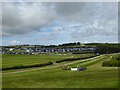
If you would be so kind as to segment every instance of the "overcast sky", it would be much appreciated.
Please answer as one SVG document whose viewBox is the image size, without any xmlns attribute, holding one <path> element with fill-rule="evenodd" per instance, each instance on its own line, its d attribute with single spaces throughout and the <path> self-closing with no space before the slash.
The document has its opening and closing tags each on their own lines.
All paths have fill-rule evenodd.
<svg viewBox="0 0 120 90">
<path fill-rule="evenodd" d="M 0 33 L 0 34 L 3 38 L 2 44 L 5 45 L 26 44 L 40 44 L 44 45 L 57 44 L 70 42 L 74 42 L 78 41 L 82 43 L 93 42 L 107 42 L 105 43 L 113 42 L 117 42 L 118 40 L 118 3 L 112 2 L 61 2 L 53 2 L 36 2 L 32 3 L 24 2 L 10 2 L 5 2 L 3 3 L 2 4 L 2 19 L 2 23 L 0 23 L 0 26 L 2 26 L 2 33 Z"/>
</svg>

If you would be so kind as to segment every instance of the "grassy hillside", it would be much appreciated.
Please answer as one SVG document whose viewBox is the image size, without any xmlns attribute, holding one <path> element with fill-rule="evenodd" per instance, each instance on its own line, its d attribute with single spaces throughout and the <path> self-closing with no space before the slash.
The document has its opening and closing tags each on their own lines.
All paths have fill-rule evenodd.
<svg viewBox="0 0 120 90">
<path fill-rule="evenodd" d="M 53 61 L 51 62 L 55 61 L 68 58 L 79 58 L 92 56 L 94 54 L 82 54 L 74 55 L 76 54 L 72 55 L 67 54 L 59 55 L 55 54 L 57 55 L 4 55 L 6 54 L 2 55 L 2 68 L 11 67 L 16 66 L 27 65 L 31 65 L 43 63 L 50 61 Z"/>
<path fill-rule="evenodd" d="M 86 67 L 89 68 L 85 71 L 78 72 L 67 70 L 63 70 L 59 67 L 44 69 L 43 70 L 41 69 L 33 71 L 20 72 L 14 71 L 17 73 L 3 73 L 3 88 L 117 88 L 118 86 L 118 71 L 117 67 L 107 68 L 109 67 L 102 67 L 102 63 L 104 59 L 107 59 L 106 56 L 102 56 L 96 59 L 91 59 L 93 62 Z M 90 61 L 89 60 L 83 63 L 81 63 L 85 65 L 86 62 L 90 62 L 88 63 L 92 62 Z M 71 64 L 74 65 L 76 65 L 76 63 Z"/>
</svg>

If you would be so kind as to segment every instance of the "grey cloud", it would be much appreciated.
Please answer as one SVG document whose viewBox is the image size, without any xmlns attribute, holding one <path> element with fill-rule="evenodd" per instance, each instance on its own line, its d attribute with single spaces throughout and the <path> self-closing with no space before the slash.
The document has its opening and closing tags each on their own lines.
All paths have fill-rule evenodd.
<svg viewBox="0 0 120 90">
<path fill-rule="evenodd" d="M 117 10 L 117 3 L 113 3 L 107 2 L 109 3 L 98 2 L 96 3 L 92 2 L 65 2 L 61 3 L 56 3 L 56 13 L 57 11 L 58 15 L 61 15 L 64 19 L 74 21 L 84 22 L 82 21 L 86 22 L 89 21 L 89 22 L 93 19 L 99 19 L 97 18 L 106 19 L 114 19 L 114 15 L 116 14 Z"/>
<path fill-rule="evenodd" d="M 2 27 L 3 32 L 3 36 L 5 32 L 7 36 L 8 35 L 12 35 L 28 33 L 28 32 L 35 31 L 35 30 L 38 31 L 40 30 L 40 28 L 52 22 L 55 18 L 55 14 L 53 10 L 46 6 L 41 3 L 18 3 L 20 4 L 12 3 L 3 3 L 2 12 L 2 23 L 3 29 Z"/>
<path fill-rule="evenodd" d="M 71 37 L 73 38 L 77 38 L 81 36 L 82 37 L 97 35 L 106 36 L 114 35 L 118 35 L 117 21 L 118 19 L 117 12 L 118 14 L 117 9 L 117 3 L 87 3 L 86 6 L 85 5 L 83 9 L 80 9 L 83 11 L 80 11 L 77 9 L 78 10 L 74 9 L 76 10 L 73 12 L 78 11 L 76 14 L 78 16 L 77 19 L 74 15 L 74 13 L 72 14 L 70 14 L 71 18 L 67 18 L 68 17 L 70 16 L 66 16 L 66 17 L 67 19 L 71 21 L 78 21 L 79 19 L 80 23 L 82 23 L 84 26 L 84 28 L 80 27 L 80 26 L 72 28 L 70 28 L 76 30 L 73 32 L 71 32 Z M 97 25 L 94 24 L 96 24 L 95 21 L 98 21 Z M 67 9 L 66 12 L 67 14 Z M 81 31 L 82 29 L 82 33 Z"/>
<path fill-rule="evenodd" d="M 87 25 L 71 28 L 75 30 L 69 34 L 71 35 L 71 36 L 74 40 L 74 38 L 89 37 L 97 35 L 98 36 L 117 36 L 118 34 L 118 30 L 117 23 L 113 21 L 112 23 L 112 21 L 108 23 L 101 21 L 103 22 L 100 21 L 96 22 L 96 19 L 93 23 L 85 24 Z M 102 25 L 103 24 L 105 25 Z"/>
<path fill-rule="evenodd" d="M 19 10 L 18 7 L 17 8 L 14 4 L 10 3 L 3 3 L 2 6 L 2 24 L 6 26 L 10 26 L 13 27 L 11 26 L 15 27 L 13 26 L 23 23 L 21 21 L 20 14 L 18 10 Z"/>
<path fill-rule="evenodd" d="M 60 2 L 56 3 L 55 4 L 57 13 L 59 13 L 61 15 L 66 16 L 67 14 L 68 17 L 73 15 L 76 14 L 80 13 L 86 4 L 87 3 L 81 2 L 63 2 L 59 3 Z"/>
<path fill-rule="evenodd" d="M 2 25 L 3 23 L 3 35 L 12 35 L 28 33 L 34 31 L 40 31 L 40 28 L 44 27 L 42 26 L 47 26 L 48 24 L 54 22 L 52 21 L 57 20 L 63 22 L 67 22 L 69 25 L 69 22 L 78 23 L 82 24 L 85 28 L 82 28 L 81 25 L 75 25 L 68 27 L 66 26 L 62 28 L 62 31 L 66 30 L 71 32 L 71 35 L 74 34 L 73 36 L 77 38 L 75 33 L 77 32 L 78 33 L 82 36 L 91 36 L 96 34 L 103 35 L 116 35 L 117 29 L 117 3 L 113 3 L 107 2 L 109 3 L 96 2 L 98 3 L 90 2 L 86 2 L 88 3 L 82 2 L 63 2 L 51 3 L 47 2 L 47 3 L 9 3 L 3 3 L 3 11 L 2 15 L 3 20 Z M 95 20 L 98 20 L 98 26 L 95 27 Z M 57 33 L 53 33 L 52 35 L 57 35 Z"/>
<path fill-rule="evenodd" d="M 73 3 L 69 2 L 63 2 L 61 3 L 52 3 L 54 7 L 54 9 L 58 16 L 57 20 L 59 20 L 64 23 L 65 22 L 67 22 L 67 24 L 63 25 L 61 29 L 64 33 L 71 35 L 71 38 L 79 38 L 89 36 L 99 35 L 104 36 L 113 36 L 118 35 L 117 21 L 118 19 L 117 12 L 118 14 L 117 7 L 117 3 L 113 3 L 109 2 L 105 3 L 101 2 L 93 3 L 85 3 L 77 2 Z M 71 21 L 73 24 L 73 25 L 70 25 L 69 25 Z M 78 25 L 74 25 L 74 22 L 75 23 L 78 23 Z"/>
</svg>

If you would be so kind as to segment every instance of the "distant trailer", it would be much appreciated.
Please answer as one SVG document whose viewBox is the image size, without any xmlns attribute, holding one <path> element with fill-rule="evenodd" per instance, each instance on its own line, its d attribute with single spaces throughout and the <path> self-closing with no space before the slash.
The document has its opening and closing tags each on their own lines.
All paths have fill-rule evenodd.
<svg viewBox="0 0 120 90">
<path fill-rule="evenodd" d="M 86 67 L 77 67 L 79 68 L 75 67 L 73 67 L 72 66 L 71 71 L 83 71 L 87 69 Z"/>
<path fill-rule="evenodd" d="M 78 68 L 71 68 L 71 71 L 78 71 Z"/>
</svg>

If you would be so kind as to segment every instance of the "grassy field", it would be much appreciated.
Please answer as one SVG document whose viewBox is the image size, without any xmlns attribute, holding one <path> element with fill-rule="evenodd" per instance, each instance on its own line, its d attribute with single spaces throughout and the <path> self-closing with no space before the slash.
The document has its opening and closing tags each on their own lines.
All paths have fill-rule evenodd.
<svg viewBox="0 0 120 90">
<path fill-rule="evenodd" d="M 3 88 L 117 88 L 118 86 L 118 68 L 116 67 L 102 67 L 102 61 L 108 59 L 108 56 L 104 55 L 98 58 L 94 58 L 89 60 L 90 59 L 84 59 L 88 61 L 81 63 L 82 61 L 75 63 L 74 63 L 69 66 L 73 66 L 82 65 L 87 66 L 88 69 L 85 71 L 78 72 L 67 70 L 63 70 L 59 67 L 49 68 L 45 69 L 31 70 L 29 69 L 28 71 L 24 72 L 19 72 L 16 70 L 12 71 L 8 73 L 3 73 Z M 10 73 L 12 72 L 17 72 L 15 73 Z M 72 61 L 75 62 L 77 61 Z M 69 62 L 68 63 L 69 65 Z"/>
<path fill-rule="evenodd" d="M 54 61 L 63 59 L 68 58 L 73 58 L 82 57 L 80 58 L 84 57 L 87 57 L 92 55 L 94 54 L 88 54 L 74 55 L 65 54 L 61 55 L 56 55 L 58 54 L 54 55 L 4 55 L 6 54 L 2 55 L 2 66 L 3 68 L 16 66 L 25 65 L 30 65 L 42 63 L 50 61 Z"/>
</svg>

